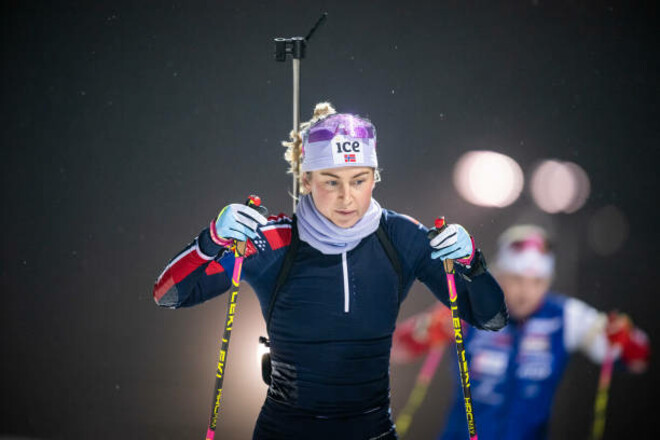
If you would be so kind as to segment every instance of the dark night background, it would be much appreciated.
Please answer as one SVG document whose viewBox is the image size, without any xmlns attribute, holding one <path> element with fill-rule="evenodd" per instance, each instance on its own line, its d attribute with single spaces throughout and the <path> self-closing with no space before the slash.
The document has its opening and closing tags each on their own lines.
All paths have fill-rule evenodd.
<svg viewBox="0 0 660 440">
<path fill-rule="evenodd" d="M 659 145 L 657 15 L 653 2 L 601 1 L 441 1 L 305 2 L 292 0 L 237 2 L 5 2 L 2 8 L 2 179 L 1 332 L 2 350 L 0 438 L 77 439 L 201 439 L 206 429 L 226 297 L 186 310 L 171 311 L 154 306 L 150 288 L 165 264 L 229 202 L 242 201 L 248 193 L 259 193 L 272 211 L 290 211 L 289 182 L 279 141 L 287 136 L 291 123 L 291 66 L 273 61 L 272 37 L 304 35 L 324 10 L 330 18 L 313 38 L 302 66 L 302 120 L 307 120 L 316 101 L 329 100 L 341 110 L 369 116 L 378 127 L 380 162 L 385 172 L 374 196 L 386 207 L 410 214 L 428 224 L 440 213 L 466 226 L 490 256 L 498 234 L 514 221 L 535 220 L 550 228 L 558 239 L 559 272 L 554 286 L 603 310 L 616 308 L 628 312 L 651 337 L 658 352 L 657 149 Z M 518 160 L 527 178 L 536 161 L 547 158 L 575 161 L 589 173 L 592 192 L 585 206 L 574 214 L 547 215 L 537 209 L 526 188 L 520 199 L 505 209 L 476 207 L 462 200 L 452 185 L 452 166 L 463 151 L 491 148 Z M 233 339 L 219 430 L 228 439 L 249 438 L 265 391 L 257 369 L 256 340 L 264 327 L 250 286 L 243 286 Z M 657 364 L 642 376 L 614 375 L 605 438 L 652 438 L 660 434 L 652 410 L 658 390 Z M 555 400 L 551 437 L 583 440 L 589 431 L 599 368 L 578 354 L 571 363 Z M 451 359 L 447 355 L 407 438 L 430 439 L 440 430 L 450 397 Z M 592 215 L 609 204 L 626 214 L 629 236 L 618 252 L 604 257 L 591 250 L 586 239 Z M 420 363 L 392 368 L 392 402 L 394 414 L 404 405 Z M 402 319 L 433 303 L 432 296 L 418 285 L 402 308 Z"/>
</svg>

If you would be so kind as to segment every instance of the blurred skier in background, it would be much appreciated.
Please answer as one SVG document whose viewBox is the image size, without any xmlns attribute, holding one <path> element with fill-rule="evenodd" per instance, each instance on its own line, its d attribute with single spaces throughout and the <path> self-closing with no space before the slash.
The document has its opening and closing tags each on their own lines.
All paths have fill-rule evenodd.
<svg viewBox="0 0 660 440">
<path fill-rule="evenodd" d="M 648 338 L 644 332 L 635 327 L 628 316 L 617 312 L 603 313 L 577 299 L 564 296 L 550 290 L 555 268 L 555 259 L 546 232 L 541 228 L 529 225 L 518 225 L 505 230 L 498 242 L 498 252 L 491 270 L 503 290 L 510 316 L 509 324 L 499 332 L 485 332 L 470 327 L 465 334 L 475 419 L 480 440 L 499 439 L 545 439 L 548 435 L 548 427 L 553 398 L 570 356 L 578 350 L 599 365 L 610 358 L 630 372 L 641 373 L 647 368 L 650 352 Z M 444 307 L 435 307 L 412 317 L 400 324 L 394 334 L 392 358 L 394 362 L 406 362 L 453 340 L 451 316 Z M 467 426 L 460 384 L 457 379 L 454 403 L 440 439 L 466 439 Z"/>
</svg>

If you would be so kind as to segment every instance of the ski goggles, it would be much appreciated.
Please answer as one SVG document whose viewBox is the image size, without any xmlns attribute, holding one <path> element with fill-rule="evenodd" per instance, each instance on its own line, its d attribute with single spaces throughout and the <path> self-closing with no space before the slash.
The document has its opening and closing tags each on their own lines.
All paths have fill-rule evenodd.
<svg viewBox="0 0 660 440">
<path fill-rule="evenodd" d="M 527 238 L 514 241 L 508 244 L 508 247 L 517 252 L 521 252 L 527 249 L 534 249 L 543 254 L 547 254 L 551 252 L 551 246 L 547 239 L 541 236 L 532 236 Z"/>
</svg>

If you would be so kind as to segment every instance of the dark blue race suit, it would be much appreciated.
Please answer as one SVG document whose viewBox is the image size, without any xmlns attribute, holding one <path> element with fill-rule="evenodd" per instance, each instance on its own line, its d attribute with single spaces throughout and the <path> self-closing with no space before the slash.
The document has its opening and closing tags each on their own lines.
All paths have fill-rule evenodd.
<svg viewBox="0 0 660 440">
<path fill-rule="evenodd" d="M 254 439 L 396 439 L 389 408 L 389 359 L 392 337 L 399 309 L 399 277 L 375 233 L 366 237 L 351 251 L 337 255 L 325 255 L 301 241 L 286 281 L 279 292 L 271 317 L 269 329 L 272 363 L 272 382 L 254 432 Z M 173 308 L 193 306 L 219 295 L 230 288 L 234 259 L 233 254 L 213 242 L 207 229 L 171 261 L 156 283 L 154 297 L 159 305 Z M 403 300 L 416 278 L 424 283 L 445 306 L 449 301 L 442 261 L 432 259 L 426 228 L 411 218 L 383 209 L 382 224 L 400 259 L 403 289 L 401 295 Z M 243 268 L 243 278 L 255 291 L 265 317 L 284 257 L 291 240 L 292 219 L 281 215 L 270 219 L 267 225 L 259 228 L 258 238 L 249 241 Z M 456 276 L 460 312 L 463 320 L 480 329 L 498 330 L 507 323 L 507 314 L 502 291 L 492 276 L 487 271 L 468 279 Z M 463 270 L 469 278 L 470 270 Z"/>
</svg>

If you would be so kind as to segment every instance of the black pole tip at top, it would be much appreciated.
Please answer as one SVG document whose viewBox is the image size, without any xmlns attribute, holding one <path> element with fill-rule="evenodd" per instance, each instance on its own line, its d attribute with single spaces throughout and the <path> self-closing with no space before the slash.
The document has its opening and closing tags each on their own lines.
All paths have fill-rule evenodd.
<svg viewBox="0 0 660 440">
<path fill-rule="evenodd" d="M 287 55 L 290 54 L 295 59 L 301 59 L 305 58 L 307 41 L 311 38 L 318 28 L 327 18 L 328 13 L 324 12 L 309 32 L 306 37 L 276 38 L 274 39 L 275 45 L 275 60 L 281 62 L 286 61 Z"/>
<path fill-rule="evenodd" d="M 305 38 L 306 41 L 308 41 L 323 22 L 327 19 L 328 13 L 324 12 L 311 29 Z"/>
</svg>

